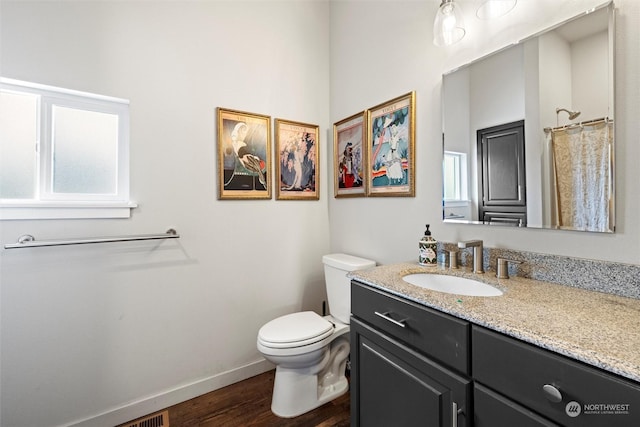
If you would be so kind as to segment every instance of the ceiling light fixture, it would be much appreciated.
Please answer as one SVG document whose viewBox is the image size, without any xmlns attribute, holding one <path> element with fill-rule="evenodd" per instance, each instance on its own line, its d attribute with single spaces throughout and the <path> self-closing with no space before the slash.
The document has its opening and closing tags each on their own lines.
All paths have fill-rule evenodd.
<svg viewBox="0 0 640 427">
<path fill-rule="evenodd" d="M 464 23 L 460 6 L 452 0 L 442 0 L 436 15 L 433 28 L 434 36 L 433 43 L 437 46 L 446 46 L 451 45 L 461 40 L 464 36 L 466 32 L 464 27 Z"/>
<path fill-rule="evenodd" d="M 481 19 L 491 19 L 503 16 L 512 10 L 516 6 L 517 0 L 484 0 L 476 12 L 477 17 Z"/>
</svg>

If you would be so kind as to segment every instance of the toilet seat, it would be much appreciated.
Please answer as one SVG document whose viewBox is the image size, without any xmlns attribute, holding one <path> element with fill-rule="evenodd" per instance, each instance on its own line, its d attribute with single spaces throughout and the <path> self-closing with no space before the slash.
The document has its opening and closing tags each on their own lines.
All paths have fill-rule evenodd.
<svg viewBox="0 0 640 427">
<path fill-rule="evenodd" d="M 271 321 L 266 324 L 259 330 L 258 337 L 259 343 L 266 347 L 273 348 L 291 348 L 300 347 L 316 343 L 325 339 L 333 334 L 335 326 L 334 324 L 312 311 L 294 313 L 282 316 Z"/>
</svg>

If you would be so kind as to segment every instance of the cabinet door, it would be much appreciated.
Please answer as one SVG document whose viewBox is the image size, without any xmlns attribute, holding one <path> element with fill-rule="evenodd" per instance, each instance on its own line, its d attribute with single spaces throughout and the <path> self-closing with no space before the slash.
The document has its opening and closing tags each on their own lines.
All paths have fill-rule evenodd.
<svg viewBox="0 0 640 427">
<path fill-rule="evenodd" d="M 372 328 L 352 318 L 351 323 L 351 355 L 352 361 L 351 382 L 352 426 L 392 426 L 396 427 L 409 426 L 428 426 L 433 427 L 466 426 L 465 417 L 465 406 L 470 388 L 469 381 L 452 373 L 409 348 L 389 338 Z"/>
<path fill-rule="evenodd" d="M 522 221 L 526 224 L 526 198 L 524 146 L 524 121 L 515 122 L 484 129 L 477 130 L 478 169 L 478 178 L 480 199 L 479 216 L 483 221 L 490 221 L 490 218 L 485 218 L 485 212 L 491 212 L 494 218 L 500 213 L 519 213 Z"/>
</svg>

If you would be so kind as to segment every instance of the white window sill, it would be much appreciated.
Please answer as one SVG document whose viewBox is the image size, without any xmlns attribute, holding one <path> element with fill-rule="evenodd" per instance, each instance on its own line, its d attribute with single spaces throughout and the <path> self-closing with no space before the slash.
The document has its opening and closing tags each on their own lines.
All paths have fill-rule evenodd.
<svg viewBox="0 0 640 427">
<path fill-rule="evenodd" d="M 129 218 L 131 215 L 131 210 L 139 206 L 133 202 L 115 202 L 111 203 L 107 202 L 40 202 L 26 202 L 6 203 L 0 204 L 0 220 L 27 220 L 50 219 L 82 219 Z"/>
<path fill-rule="evenodd" d="M 469 206 L 471 202 L 468 200 L 445 200 L 444 202 L 444 206 L 447 207 L 464 207 Z"/>
</svg>

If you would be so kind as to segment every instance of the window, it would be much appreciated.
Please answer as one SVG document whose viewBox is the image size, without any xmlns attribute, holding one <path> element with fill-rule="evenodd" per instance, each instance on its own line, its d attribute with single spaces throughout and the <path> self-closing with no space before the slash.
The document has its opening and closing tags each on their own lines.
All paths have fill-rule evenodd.
<svg viewBox="0 0 640 427">
<path fill-rule="evenodd" d="M 125 100 L 2 78 L 0 82 L 0 219 L 116 217 L 128 217 L 133 204 L 129 200 L 128 140 L 129 136 L 129 103 Z"/>
<path fill-rule="evenodd" d="M 467 170 L 467 157 L 466 153 L 462 153 L 449 151 L 445 151 L 444 154 L 443 166 L 444 180 L 444 197 L 445 201 L 464 201 L 468 200 L 468 193 L 467 189 L 468 185 Z"/>
</svg>

